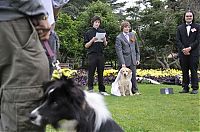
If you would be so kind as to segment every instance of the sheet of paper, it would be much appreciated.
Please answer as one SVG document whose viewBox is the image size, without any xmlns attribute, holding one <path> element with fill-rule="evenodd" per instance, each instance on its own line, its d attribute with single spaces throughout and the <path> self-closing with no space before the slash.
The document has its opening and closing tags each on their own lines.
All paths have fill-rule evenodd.
<svg viewBox="0 0 200 132">
<path fill-rule="evenodd" d="M 99 33 L 97 32 L 95 37 L 98 39 L 94 42 L 103 42 L 103 38 L 105 37 L 106 33 Z"/>
</svg>

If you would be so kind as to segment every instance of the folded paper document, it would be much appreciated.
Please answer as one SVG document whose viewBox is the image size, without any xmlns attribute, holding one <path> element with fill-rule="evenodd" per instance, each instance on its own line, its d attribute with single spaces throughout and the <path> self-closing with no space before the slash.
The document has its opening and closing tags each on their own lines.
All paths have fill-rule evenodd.
<svg viewBox="0 0 200 132">
<path fill-rule="evenodd" d="M 97 32 L 95 37 L 98 39 L 94 42 L 103 42 L 103 38 L 105 37 L 106 33 L 99 33 Z"/>
</svg>

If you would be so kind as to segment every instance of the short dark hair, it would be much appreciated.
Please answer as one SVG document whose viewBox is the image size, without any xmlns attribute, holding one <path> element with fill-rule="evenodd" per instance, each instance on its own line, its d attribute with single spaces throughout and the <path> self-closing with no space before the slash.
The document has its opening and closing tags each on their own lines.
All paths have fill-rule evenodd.
<svg viewBox="0 0 200 132">
<path fill-rule="evenodd" d="M 101 24 L 101 18 L 98 16 L 94 16 L 91 20 L 91 24 L 92 24 L 97 20 L 99 20 Z"/>
<path fill-rule="evenodd" d="M 190 13 L 188 12 L 192 13 L 193 17 L 192 23 L 194 23 L 195 22 L 194 13 L 192 10 L 188 10 L 184 13 L 183 18 L 183 22 L 186 23 L 185 18 L 186 13 Z"/>
</svg>

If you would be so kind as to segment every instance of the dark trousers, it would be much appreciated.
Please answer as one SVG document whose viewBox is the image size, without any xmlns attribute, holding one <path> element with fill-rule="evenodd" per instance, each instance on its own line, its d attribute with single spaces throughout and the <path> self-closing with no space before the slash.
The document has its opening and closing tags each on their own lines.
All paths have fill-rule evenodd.
<svg viewBox="0 0 200 132">
<path fill-rule="evenodd" d="M 190 77 L 189 76 L 189 70 L 191 73 L 191 86 L 193 90 L 197 90 L 199 88 L 198 83 L 198 73 L 197 73 L 199 62 L 199 57 L 197 56 L 189 56 L 191 55 L 187 56 L 184 55 L 180 57 L 180 63 L 182 71 L 183 77 L 182 86 L 185 90 L 189 90 Z"/>
<path fill-rule="evenodd" d="M 104 67 L 105 59 L 103 54 L 89 54 L 88 57 L 88 90 L 92 90 L 93 88 L 94 79 L 94 75 L 97 68 L 98 80 L 98 85 L 99 91 L 105 91 L 105 87 L 103 81 L 103 77 Z"/>
</svg>

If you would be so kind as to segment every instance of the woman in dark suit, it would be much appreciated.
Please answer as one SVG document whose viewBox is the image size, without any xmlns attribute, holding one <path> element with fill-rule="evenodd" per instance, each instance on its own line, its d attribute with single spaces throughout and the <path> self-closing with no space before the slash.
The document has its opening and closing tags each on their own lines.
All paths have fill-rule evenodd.
<svg viewBox="0 0 200 132">
<path fill-rule="evenodd" d="M 190 84 L 189 70 L 191 73 L 191 88 L 193 89 L 191 92 L 191 94 L 197 94 L 198 92 L 199 85 L 198 84 L 198 76 L 197 72 L 199 63 L 199 57 L 200 37 L 200 31 L 199 25 L 194 22 L 194 14 L 193 12 L 189 10 L 184 13 L 183 22 L 184 23 L 178 26 L 176 38 L 178 51 L 179 55 L 181 68 L 183 76 L 182 85 L 183 88 L 181 92 L 180 90 L 180 93 L 189 93 L 189 82 Z"/>
</svg>

